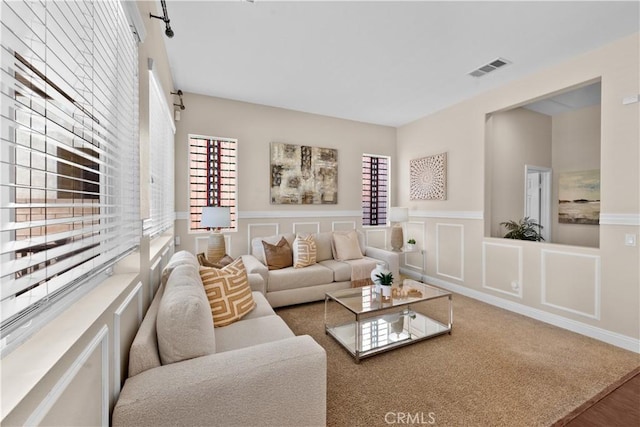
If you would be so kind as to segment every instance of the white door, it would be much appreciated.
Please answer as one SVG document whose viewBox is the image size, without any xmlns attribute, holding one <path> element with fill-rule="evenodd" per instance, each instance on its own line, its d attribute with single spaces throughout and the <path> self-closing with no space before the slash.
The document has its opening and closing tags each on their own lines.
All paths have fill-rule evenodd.
<svg viewBox="0 0 640 427">
<path fill-rule="evenodd" d="M 552 170 L 547 168 L 525 165 L 525 206 L 524 215 L 542 226 L 540 233 L 547 243 L 551 241 L 551 178 Z"/>
<path fill-rule="evenodd" d="M 540 173 L 536 172 L 531 172 L 527 174 L 527 187 L 526 198 L 527 198 L 525 215 L 540 225 L 541 211 L 540 213 L 541 201 L 541 192 Z"/>
</svg>

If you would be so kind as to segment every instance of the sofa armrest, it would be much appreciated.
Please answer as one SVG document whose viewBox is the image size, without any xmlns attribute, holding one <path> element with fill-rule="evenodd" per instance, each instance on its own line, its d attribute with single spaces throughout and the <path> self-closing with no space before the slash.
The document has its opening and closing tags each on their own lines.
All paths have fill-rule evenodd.
<svg viewBox="0 0 640 427">
<path fill-rule="evenodd" d="M 257 425 L 276 426 L 326 425 L 326 352 L 309 336 L 298 336 L 277 341 L 196 358 L 152 369 L 127 379 L 113 412 L 112 426 L 214 425 L 237 426 Z"/>
<path fill-rule="evenodd" d="M 365 256 L 387 262 L 387 267 L 391 272 L 395 278 L 400 278 L 399 267 L 399 253 L 397 252 L 389 251 L 384 249 L 367 246 L 365 249 Z"/>
<path fill-rule="evenodd" d="M 261 292 L 266 295 L 266 285 L 268 282 L 268 268 L 252 255 L 241 255 L 244 264 L 247 272 L 252 290 Z M 253 274 L 259 274 L 262 278 L 262 283 L 254 279 L 252 282 L 251 275 Z"/>
</svg>

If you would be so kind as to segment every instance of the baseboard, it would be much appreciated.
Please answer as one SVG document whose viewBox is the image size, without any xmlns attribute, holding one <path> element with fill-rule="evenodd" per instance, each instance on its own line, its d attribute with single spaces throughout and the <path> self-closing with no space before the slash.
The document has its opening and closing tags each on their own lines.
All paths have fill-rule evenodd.
<svg viewBox="0 0 640 427">
<path fill-rule="evenodd" d="M 401 273 L 409 277 L 427 282 L 451 291 L 486 303 L 501 308 L 586 336 L 636 353 L 640 354 L 640 340 L 624 335 L 590 325 L 518 303 L 472 289 L 437 278 L 421 274 L 418 272 L 400 268 Z"/>
</svg>

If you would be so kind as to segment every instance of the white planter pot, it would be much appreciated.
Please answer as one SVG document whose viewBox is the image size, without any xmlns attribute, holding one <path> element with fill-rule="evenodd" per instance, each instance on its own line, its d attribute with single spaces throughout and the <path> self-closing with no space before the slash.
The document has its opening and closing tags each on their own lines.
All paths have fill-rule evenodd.
<svg viewBox="0 0 640 427">
<path fill-rule="evenodd" d="M 381 285 L 381 293 L 383 297 L 387 298 L 391 297 L 392 291 L 392 286 Z"/>
</svg>

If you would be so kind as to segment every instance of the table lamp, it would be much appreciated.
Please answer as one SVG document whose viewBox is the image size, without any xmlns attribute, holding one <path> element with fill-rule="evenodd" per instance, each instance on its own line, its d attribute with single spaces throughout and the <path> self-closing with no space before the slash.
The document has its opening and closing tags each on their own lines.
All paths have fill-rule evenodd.
<svg viewBox="0 0 640 427">
<path fill-rule="evenodd" d="M 207 260 L 214 262 L 219 261 L 226 253 L 224 236 L 220 232 L 220 228 L 224 228 L 229 227 L 231 223 L 230 216 L 230 207 L 213 207 L 209 206 L 202 209 L 201 224 L 204 227 L 210 228 L 211 232 L 208 239 Z"/>
<path fill-rule="evenodd" d="M 404 244 L 404 239 L 403 234 L 402 223 L 408 221 L 408 208 L 400 207 L 390 207 L 390 222 L 396 224 L 391 227 L 391 242 L 392 250 L 397 252 L 401 251 Z"/>
</svg>

